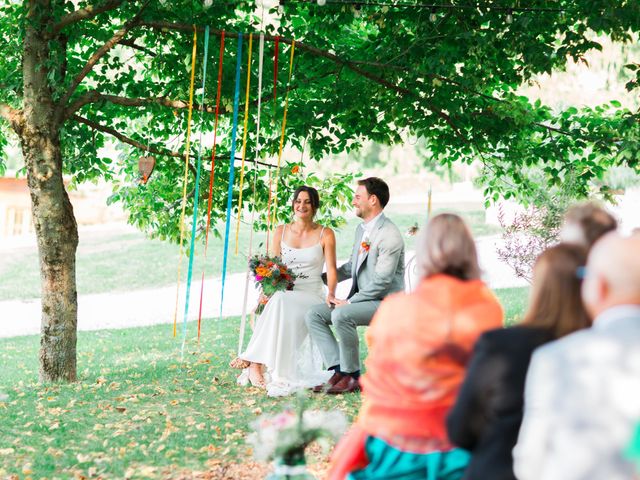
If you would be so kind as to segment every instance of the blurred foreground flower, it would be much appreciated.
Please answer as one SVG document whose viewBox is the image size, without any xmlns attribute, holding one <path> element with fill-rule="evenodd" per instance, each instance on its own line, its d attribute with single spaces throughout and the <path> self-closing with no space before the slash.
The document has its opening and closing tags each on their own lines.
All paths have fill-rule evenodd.
<svg viewBox="0 0 640 480">
<path fill-rule="evenodd" d="M 331 444 L 338 440 L 347 428 L 347 421 L 343 413 L 339 411 L 331 411 L 305 410 L 305 395 L 299 394 L 296 409 L 290 408 L 275 415 L 263 415 L 251 424 L 255 431 L 248 436 L 247 440 L 253 447 L 254 455 L 257 460 L 264 461 L 274 460 L 274 471 L 267 479 L 272 480 L 282 479 L 299 480 L 314 478 L 306 471 L 305 448 L 311 443 L 317 440 L 326 452 Z"/>
</svg>

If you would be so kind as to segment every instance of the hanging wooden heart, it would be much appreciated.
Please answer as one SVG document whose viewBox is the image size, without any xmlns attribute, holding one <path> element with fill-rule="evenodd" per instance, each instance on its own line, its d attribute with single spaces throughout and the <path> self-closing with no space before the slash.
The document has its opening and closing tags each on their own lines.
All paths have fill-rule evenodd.
<svg viewBox="0 0 640 480">
<path fill-rule="evenodd" d="M 155 165 L 155 157 L 151 156 L 144 156 L 139 158 L 138 166 L 141 177 L 141 183 L 146 184 L 150 176 L 154 169 Z"/>
</svg>

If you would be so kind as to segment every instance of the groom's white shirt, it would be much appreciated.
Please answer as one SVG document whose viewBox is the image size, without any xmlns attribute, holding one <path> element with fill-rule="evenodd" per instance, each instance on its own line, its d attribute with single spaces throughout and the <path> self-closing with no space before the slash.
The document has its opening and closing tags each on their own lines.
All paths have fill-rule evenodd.
<svg viewBox="0 0 640 480">
<path fill-rule="evenodd" d="M 369 239 L 375 227 L 379 221 L 383 214 L 381 211 L 376 217 L 367 222 L 362 222 L 363 234 L 361 239 L 361 243 Z M 356 271 L 360 267 L 364 254 L 363 250 L 360 245 L 358 248 L 358 256 L 356 266 Z"/>
</svg>

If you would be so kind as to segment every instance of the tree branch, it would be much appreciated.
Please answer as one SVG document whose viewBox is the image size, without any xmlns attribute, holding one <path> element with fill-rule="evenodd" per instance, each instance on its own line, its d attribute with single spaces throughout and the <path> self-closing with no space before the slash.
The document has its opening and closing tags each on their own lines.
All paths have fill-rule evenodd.
<svg viewBox="0 0 640 480">
<path fill-rule="evenodd" d="M 128 144 L 137 148 L 151 153 L 178 158 L 184 158 L 185 154 L 166 149 L 160 149 L 145 145 L 109 127 L 103 126 L 96 122 L 74 114 L 71 118 L 96 130 L 113 136 L 124 143 Z M 258 164 L 270 168 L 275 168 L 276 166 L 268 163 L 262 162 L 256 159 L 245 158 L 245 162 Z M 216 156 L 216 160 L 224 160 L 228 159 L 228 156 Z M 235 157 L 233 161 L 242 161 L 242 157 Z M 195 176 L 195 169 L 191 164 L 190 167 Z"/>
<path fill-rule="evenodd" d="M 172 100 L 166 97 L 136 98 L 123 97 L 114 95 L 102 94 L 95 90 L 91 90 L 78 97 L 65 111 L 63 119 L 67 119 L 71 117 L 83 106 L 87 104 L 103 101 L 125 106 L 142 106 L 155 104 L 175 109 L 185 109 L 189 107 L 188 101 L 178 100 Z M 215 106 L 207 105 L 202 106 L 194 103 L 192 107 L 194 111 L 203 111 L 207 113 L 215 113 Z"/>
<path fill-rule="evenodd" d="M 142 150 L 159 155 L 163 155 L 180 158 L 184 158 L 184 154 L 166 149 L 160 149 L 153 147 L 144 145 L 144 144 L 128 137 L 114 129 L 100 124 L 96 122 L 74 114 L 71 118 L 96 130 L 113 136 L 122 142 L 130 145 Z"/>
<path fill-rule="evenodd" d="M 100 59 L 112 48 L 121 41 L 131 28 L 136 25 L 140 16 L 150 0 L 146 0 L 136 15 L 119 30 L 101 47 L 91 56 L 89 60 L 78 74 L 73 80 L 71 84 L 59 102 L 58 118 L 61 119 L 66 104 L 78 86 L 89 73 Z"/>
<path fill-rule="evenodd" d="M 368 79 L 402 95 L 407 95 L 412 93 L 410 91 L 393 83 L 358 66 L 355 62 L 344 59 L 334 54 L 306 44 L 295 41 L 296 49 L 309 52 L 313 55 L 326 58 L 338 64 L 343 65 L 358 74 Z M 138 25 L 158 29 L 162 31 L 166 30 L 189 31 L 193 31 L 193 25 L 154 21 L 139 22 Z M 237 38 L 239 34 L 231 32 L 225 32 L 226 38 Z M 280 38 L 280 43 L 291 44 L 293 40 L 285 38 Z M 210 33 L 214 35 L 221 35 L 222 30 L 211 29 Z M 274 41 L 276 37 L 269 35 L 265 35 L 265 40 Z M 196 27 L 201 31 L 205 27 Z"/>
<path fill-rule="evenodd" d="M 123 97 L 114 95 L 102 94 L 96 90 L 90 90 L 78 97 L 66 110 L 62 120 L 68 119 L 81 108 L 87 104 L 103 101 L 125 106 L 142 106 L 155 104 L 174 109 L 184 109 L 188 108 L 188 102 L 184 100 L 172 100 L 166 97 L 136 98 Z M 300 87 L 300 84 L 308 84 L 314 81 L 336 73 L 335 71 L 330 71 L 314 77 L 300 79 L 298 84 L 293 85 L 288 88 L 290 92 Z M 192 108 L 196 111 L 202 111 L 208 113 L 215 113 L 215 106 L 205 104 L 201 105 L 194 103 Z M 219 115 L 225 115 L 232 112 L 219 111 Z M 257 105 L 257 99 L 251 102 L 251 106 Z M 262 96 L 266 99 L 266 91 Z"/>
<path fill-rule="evenodd" d="M 15 130 L 13 131 L 19 132 L 23 119 L 22 111 L 15 109 L 7 104 L 0 103 L 0 117 L 5 119 L 11 126 Z"/>
<path fill-rule="evenodd" d="M 133 49 L 141 51 L 152 57 L 156 57 L 156 53 L 152 50 L 136 44 L 134 40 L 121 39 L 118 43 L 121 45 L 127 46 Z"/>
<path fill-rule="evenodd" d="M 52 32 L 53 37 L 66 27 L 77 22 L 93 18 L 101 13 L 109 11 L 119 7 L 125 0 L 106 0 L 103 4 L 98 6 L 92 5 L 86 7 L 72 12 L 64 16 L 58 23 L 54 25 Z"/>
<path fill-rule="evenodd" d="M 9 122 L 12 122 L 13 116 L 15 114 L 15 110 L 13 108 L 6 104 L 2 103 L 1 105 L 0 103 L 0 116 Z"/>
</svg>

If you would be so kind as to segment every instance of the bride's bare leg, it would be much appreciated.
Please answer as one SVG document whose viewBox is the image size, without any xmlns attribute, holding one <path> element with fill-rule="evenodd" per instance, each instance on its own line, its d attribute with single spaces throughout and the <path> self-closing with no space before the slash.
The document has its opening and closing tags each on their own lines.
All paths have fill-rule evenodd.
<svg viewBox="0 0 640 480">
<path fill-rule="evenodd" d="M 252 362 L 249 367 L 249 380 L 252 385 L 257 387 L 264 388 L 266 387 L 266 385 L 263 373 L 263 364 L 257 363 Z"/>
</svg>

